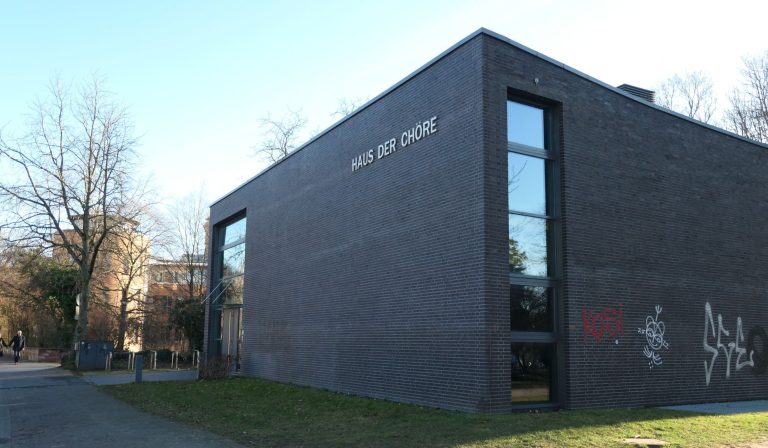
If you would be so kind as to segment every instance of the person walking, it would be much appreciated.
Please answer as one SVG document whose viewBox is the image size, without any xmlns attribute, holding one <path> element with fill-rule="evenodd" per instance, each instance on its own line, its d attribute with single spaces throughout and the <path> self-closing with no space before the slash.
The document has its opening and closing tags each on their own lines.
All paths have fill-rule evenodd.
<svg viewBox="0 0 768 448">
<path fill-rule="evenodd" d="M 4 356 L 4 352 L 3 354 L 4 348 L 6 348 L 10 346 L 7 344 L 2 336 L 2 331 L 0 331 L 0 357 Z"/>
<path fill-rule="evenodd" d="M 25 346 L 25 338 L 24 338 L 21 330 L 18 330 L 16 335 L 11 339 L 11 345 L 14 352 L 14 364 L 17 364 L 20 358 L 21 353 Z"/>
</svg>

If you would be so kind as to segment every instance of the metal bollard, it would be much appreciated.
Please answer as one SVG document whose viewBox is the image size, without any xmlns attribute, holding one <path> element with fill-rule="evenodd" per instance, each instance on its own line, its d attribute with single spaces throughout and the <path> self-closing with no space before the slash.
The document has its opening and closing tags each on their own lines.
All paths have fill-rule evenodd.
<svg viewBox="0 0 768 448">
<path fill-rule="evenodd" d="M 152 369 L 155 370 L 157 369 L 157 351 L 155 350 L 151 350 L 152 356 Z"/>
<path fill-rule="evenodd" d="M 135 353 L 133 352 L 129 352 L 128 357 L 128 369 L 129 371 L 133 371 L 134 369 L 134 365 L 135 357 L 134 359 Z"/>
<path fill-rule="evenodd" d="M 135 361 L 135 382 L 137 383 L 141 383 L 142 381 L 143 359 L 143 355 L 139 354 L 137 354 L 134 359 Z"/>
<path fill-rule="evenodd" d="M 193 353 L 193 367 L 198 368 L 199 368 L 200 355 L 200 351 L 199 350 L 195 350 Z"/>
<path fill-rule="evenodd" d="M 175 369 L 178 370 L 178 353 L 177 351 L 173 351 L 171 355 L 171 369 Z"/>
<path fill-rule="evenodd" d="M 111 371 L 111 366 L 112 356 L 113 356 L 112 352 L 109 352 L 107 356 L 106 361 L 105 370 L 107 371 Z"/>
</svg>

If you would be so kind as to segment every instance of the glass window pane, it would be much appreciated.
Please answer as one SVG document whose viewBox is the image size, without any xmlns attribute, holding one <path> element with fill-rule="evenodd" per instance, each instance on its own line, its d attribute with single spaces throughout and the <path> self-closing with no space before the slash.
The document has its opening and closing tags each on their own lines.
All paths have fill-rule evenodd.
<svg viewBox="0 0 768 448">
<path fill-rule="evenodd" d="M 509 214 L 509 262 L 510 272 L 534 276 L 547 276 L 548 272 L 547 265 L 547 219 Z"/>
<path fill-rule="evenodd" d="M 224 244 L 222 245 L 227 245 L 233 243 L 237 241 L 245 238 L 246 228 L 246 217 L 239 220 L 225 227 Z"/>
<path fill-rule="evenodd" d="M 538 148 L 545 149 L 544 138 L 544 110 L 539 108 L 534 107 L 510 101 L 507 101 L 507 116 L 508 138 L 510 142 L 518 143 Z"/>
<path fill-rule="evenodd" d="M 243 284 L 244 276 L 240 275 L 231 279 L 226 282 L 226 288 L 222 294 L 221 303 L 225 305 L 243 304 Z"/>
<path fill-rule="evenodd" d="M 508 187 L 509 207 L 510 211 L 519 211 L 546 215 L 546 202 L 545 160 L 516 153 L 508 152 Z"/>
<path fill-rule="evenodd" d="M 512 359 L 511 378 L 511 399 L 513 403 L 547 402 L 551 400 L 553 353 L 552 346 L 547 344 L 511 344 Z"/>
<path fill-rule="evenodd" d="M 245 244 L 239 244 L 223 251 L 223 273 L 222 277 L 227 277 L 244 273 L 244 258 Z"/>
<path fill-rule="evenodd" d="M 511 330 L 516 331 L 552 331 L 552 297 L 550 288 L 515 285 L 510 285 Z"/>
</svg>

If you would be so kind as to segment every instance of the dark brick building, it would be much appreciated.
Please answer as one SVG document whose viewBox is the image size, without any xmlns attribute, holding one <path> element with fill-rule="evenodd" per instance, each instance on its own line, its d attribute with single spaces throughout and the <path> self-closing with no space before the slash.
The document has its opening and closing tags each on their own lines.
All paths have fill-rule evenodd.
<svg viewBox="0 0 768 448">
<path fill-rule="evenodd" d="M 558 406 L 567 408 L 636 406 L 768 398 L 768 225 L 768 148 L 663 109 L 625 91 L 614 88 L 486 30 L 479 30 L 212 206 L 211 295 L 208 299 L 206 344 L 209 356 L 231 355 L 245 375 L 386 399 L 467 411 L 504 412 L 519 407 Z"/>
</svg>

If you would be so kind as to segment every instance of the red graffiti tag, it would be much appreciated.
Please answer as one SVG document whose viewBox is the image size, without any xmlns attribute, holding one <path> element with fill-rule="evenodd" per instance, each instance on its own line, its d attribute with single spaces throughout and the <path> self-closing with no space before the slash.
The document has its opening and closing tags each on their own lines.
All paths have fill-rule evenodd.
<svg viewBox="0 0 768 448">
<path fill-rule="evenodd" d="M 620 304 L 618 308 L 608 307 L 597 313 L 593 310 L 587 309 L 583 309 L 581 314 L 583 327 L 583 331 L 585 340 L 589 334 L 594 338 L 596 342 L 600 343 L 603 337 L 606 336 L 613 338 L 624 335 L 622 305 Z"/>
</svg>

